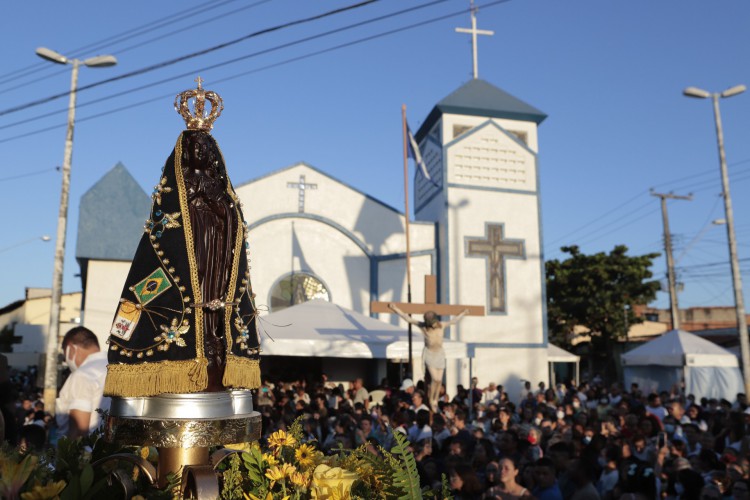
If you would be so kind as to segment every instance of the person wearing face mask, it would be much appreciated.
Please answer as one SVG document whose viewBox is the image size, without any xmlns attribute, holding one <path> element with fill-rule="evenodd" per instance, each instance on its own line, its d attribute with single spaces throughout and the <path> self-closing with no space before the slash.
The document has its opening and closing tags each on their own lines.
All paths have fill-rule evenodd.
<svg viewBox="0 0 750 500">
<path fill-rule="evenodd" d="M 83 327 L 75 327 L 66 333 L 62 342 L 62 350 L 71 373 L 62 388 L 56 403 L 56 419 L 60 435 L 66 435 L 72 439 L 87 435 L 98 426 L 100 418 L 97 409 L 109 409 L 110 398 L 103 396 L 104 384 L 106 376 L 107 352 L 101 352 L 97 338 L 93 332 Z"/>
</svg>

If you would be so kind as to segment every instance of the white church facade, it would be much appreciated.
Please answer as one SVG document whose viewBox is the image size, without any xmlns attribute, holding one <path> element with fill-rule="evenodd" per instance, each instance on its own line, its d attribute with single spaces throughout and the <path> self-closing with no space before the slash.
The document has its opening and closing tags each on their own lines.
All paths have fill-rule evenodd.
<svg viewBox="0 0 750 500">
<path fill-rule="evenodd" d="M 416 135 L 431 179 L 417 172 L 413 194 L 414 218 L 409 223 L 413 302 L 421 302 L 424 296 L 424 275 L 433 274 L 438 277 L 438 303 L 485 306 L 486 316 L 467 317 L 447 332 L 450 338 L 467 344 L 468 359 L 447 361 L 446 385 L 452 394 L 457 384 L 468 385 L 473 374 L 482 385 L 492 381 L 505 385 L 510 394 L 518 393 L 521 379 L 548 380 L 546 318 L 537 159 L 537 127 L 546 116 L 534 108 L 486 82 L 474 78 L 437 104 Z M 258 307 L 272 312 L 315 298 L 397 325 L 396 316 L 372 314 L 370 301 L 406 301 L 406 253 L 405 214 L 305 163 L 298 163 L 234 187 L 243 204 L 248 231 L 251 277 Z M 105 339 L 148 208 L 148 198 L 120 164 L 83 195 L 76 255 L 81 266 L 84 291 L 82 322 Z M 116 235 L 95 234 L 87 227 L 102 202 L 115 207 L 126 218 Z M 415 377 L 421 376 L 421 352 L 414 352 Z M 132 246 L 121 244 L 127 231 L 134 232 Z M 123 198 L 113 199 L 115 188 Z"/>
</svg>

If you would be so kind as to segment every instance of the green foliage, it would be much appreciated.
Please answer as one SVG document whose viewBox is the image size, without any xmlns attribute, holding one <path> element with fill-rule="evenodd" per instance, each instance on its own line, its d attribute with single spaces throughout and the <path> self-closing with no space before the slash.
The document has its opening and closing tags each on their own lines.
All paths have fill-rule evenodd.
<svg viewBox="0 0 750 500">
<path fill-rule="evenodd" d="M 576 327 L 584 327 L 591 331 L 593 348 L 607 353 L 610 341 L 625 336 L 629 326 L 643 321 L 633 314 L 633 305 L 646 304 L 654 299 L 659 288 L 658 281 L 650 280 L 653 275 L 650 269 L 654 260 L 659 254 L 655 253 L 638 256 L 627 256 L 627 246 L 618 245 L 610 253 L 582 254 L 577 246 L 562 247 L 562 251 L 571 256 L 564 260 L 551 260 L 546 262 L 548 319 L 550 338 L 555 343 L 569 345 Z"/>
<path fill-rule="evenodd" d="M 325 456 L 308 443 L 302 443 L 297 437 L 302 434 L 301 425 L 292 425 L 288 434 L 278 431 L 276 443 L 263 450 L 255 443 L 244 448 L 248 451 L 228 455 L 217 467 L 221 486 L 220 500 L 298 500 L 310 498 L 328 498 L 374 500 L 423 498 L 415 459 L 404 436 L 396 435 L 396 446 L 389 452 L 381 448 L 378 454 L 365 445 L 353 450 L 339 450 L 335 455 Z M 181 477 L 171 473 L 164 488 L 150 483 L 137 464 L 149 454 L 149 448 L 121 448 L 99 440 L 61 438 L 57 448 L 40 455 L 23 456 L 8 447 L 0 447 L 0 498 L 38 500 L 58 498 L 62 500 L 87 500 L 103 498 L 122 498 L 124 492 L 155 500 L 171 499 L 179 488 Z M 424 496 L 436 498 L 438 492 L 424 491 Z"/>
<path fill-rule="evenodd" d="M 454 500 L 452 495 L 450 485 L 447 476 L 443 473 L 441 476 L 441 491 L 443 500 Z"/>
<path fill-rule="evenodd" d="M 303 427 L 302 423 L 304 419 L 304 415 L 299 415 L 290 426 L 287 432 L 291 437 L 293 437 L 296 442 L 302 442 L 304 437 Z"/>
<path fill-rule="evenodd" d="M 241 500 L 244 498 L 242 485 L 243 481 L 243 477 L 240 468 L 242 461 L 239 455 L 235 453 L 230 458 L 229 463 L 229 467 L 222 475 L 223 484 L 221 492 L 221 500 Z"/>
<path fill-rule="evenodd" d="M 393 434 L 396 444 L 391 450 L 391 454 L 397 459 L 394 464 L 394 484 L 402 490 L 402 494 L 397 497 L 401 500 L 414 500 L 422 498 L 420 487 L 420 480 L 417 468 L 416 460 L 410 449 L 408 440 L 399 432 L 393 432 Z"/>
</svg>

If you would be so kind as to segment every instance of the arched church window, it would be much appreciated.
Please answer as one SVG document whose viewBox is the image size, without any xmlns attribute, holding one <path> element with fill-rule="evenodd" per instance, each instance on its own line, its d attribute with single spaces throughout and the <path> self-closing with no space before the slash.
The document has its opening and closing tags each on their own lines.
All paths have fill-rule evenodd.
<svg viewBox="0 0 750 500">
<path fill-rule="evenodd" d="M 273 287 L 271 291 L 270 304 L 271 312 L 275 312 L 286 308 L 295 305 L 316 299 L 322 299 L 330 302 L 330 294 L 323 282 L 316 277 L 310 274 L 302 272 L 295 272 L 280 279 Z"/>
</svg>

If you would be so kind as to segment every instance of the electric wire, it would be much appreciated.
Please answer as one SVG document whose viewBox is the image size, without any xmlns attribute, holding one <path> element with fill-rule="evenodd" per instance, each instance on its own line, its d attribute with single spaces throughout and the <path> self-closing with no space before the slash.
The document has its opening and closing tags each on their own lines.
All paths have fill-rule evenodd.
<svg viewBox="0 0 750 500">
<path fill-rule="evenodd" d="M 140 75 L 220 50 L 259 36 L 307 23 L 367 6 L 381 0 L 363 0 L 363 1 L 304 18 L 298 19 L 259 30 L 220 44 L 154 64 L 82 86 L 77 89 L 78 93 L 106 84 Z M 68 96 L 71 91 L 67 91 L 19 105 L 0 111 L 1 116 L 24 110 Z"/>
<path fill-rule="evenodd" d="M 449 0 L 433 0 L 433 1 L 362 21 L 314 35 L 309 36 L 269 48 L 224 61 L 169 77 L 153 82 L 135 87 L 93 100 L 78 104 L 77 109 L 85 107 L 128 94 L 192 75 L 198 72 L 207 71 L 287 48 L 327 36 L 395 17 L 448 1 Z M 58 114 L 66 113 L 68 109 L 66 107 L 0 126 L 0 130 L 31 122 Z M 244 76 L 248 74 L 257 72 L 260 70 L 252 70 L 248 72 L 242 73 L 238 76 Z M 320 54 L 311 52 L 303 57 L 310 57 Z M 276 65 L 286 64 L 294 60 L 285 60 Z M 270 65 L 260 69 L 269 69 L 276 66 Z M 333 47 L 324 51 L 330 51 L 340 47 Z M 458 15 L 466 11 L 462 11 L 454 14 Z M 219 81 L 212 81 L 213 85 Z"/>
<path fill-rule="evenodd" d="M 117 53 L 118 57 L 123 54 L 135 49 L 186 31 L 198 26 L 202 26 L 242 11 L 250 9 L 271 1 L 272 0 L 260 0 L 260 1 L 220 14 L 210 18 L 202 19 L 197 22 L 158 36 L 137 43 L 124 48 L 117 49 Z M 51 77 L 68 72 L 68 69 L 62 69 L 54 73 L 34 80 L 20 83 L 14 86 L 3 89 L 3 92 L 8 92 L 19 88 L 23 88 Z M 237 0 L 228 0 L 232 2 Z M 45 67 L 49 67 L 48 63 Z"/>
<path fill-rule="evenodd" d="M 30 172 L 0 178 L 0 182 L 10 181 L 39 175 L 47 173 L 54 171 L 58 171 L 61 169 L 58 167 L 53 167 Z"/>
<path fill-rule="evenodd" d="M 69 51 L 74 57 L 78 57 L 82 52 L 98 50 L 120 42 L 125 39 L 130 39 L 150 32 L 180 21 L 186 18 L 200 14 L 209 9 L 213 10 L 238 0 L 225 0 L 215 3 L 209 3 L 203 6 L 192 9 L 185 13 L 176 15 L 171 14 L 142 25 L 85 45 Z M 49 68 L 49 64 L 40 61 L 21 69 L 13 71 L 3 76 L 0 76 L 0 84 L 15 80 L 39 71 L 39 69 L 45 69 Z M 17 75 L 20 72 L 25 74 L 11 78 L 9 76 Z"/>
<path fill-rule="evenodd" d="M 402 27 L 393 29 L 305 54 L 291 58 L 227 77 L 214 80 L 214 84 L 222 83 L 239 77 L 277 67 L 294 62 L 362 43 L 437 22 L 466 13 L 468 9 L 458 11 Z M 162 95 L 123 106 L 85 117 L 76 119 L 76 124 L 120 112 L 136 108 L 165 98 L 174 96 L 174 91 L 169 94 Z M 60 128 L 67 127 L 67 122 L 0 139 L 0 143 L 3 143 Z M 220 66 L 226 65 L 237 60 L 245 59 L 249 56 L 243 56 L 235 60 L 219 63 L 195 70 L 160 81 L 159 83 L 180 78 Z M 496 0 L 482 6 L 485 8 L 508 2 L 511 0 Z M 431 3 L 438 3 L 447 0 L 436 0 Z"/>
</svg>

